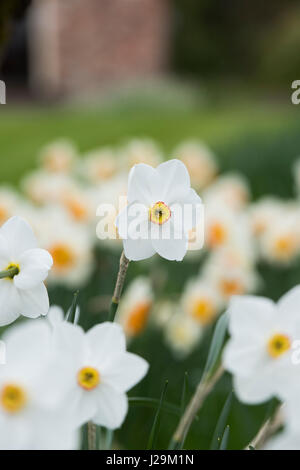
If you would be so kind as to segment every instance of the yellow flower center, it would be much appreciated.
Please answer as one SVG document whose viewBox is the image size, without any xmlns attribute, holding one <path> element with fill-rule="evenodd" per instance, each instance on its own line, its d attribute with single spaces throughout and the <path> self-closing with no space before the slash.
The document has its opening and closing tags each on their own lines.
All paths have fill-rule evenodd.
<svg viewBox="0 0 300 470">
<path fill-rule="evenodd" d="M 68 209 L 71 215 L 75 220 L 79 221 L 83 221 L 87 219 L 88 215 L 88 211 L 86 205 L 84 205 L 81 201 L 74 199 L 70 198 L 66 198 L 65 201 L 66 208 Z"/>
<path fill-rule="evenodd" d="M 66 244 L 60 243 L 57 244 L 52 246 L 49 250 L 49 251 L 52 256 L 54 265 L 54 269 L 61 270 L 67 269 L 71 267 L 74 263 L 74 260 L 75 256 L 73 252 L 70 247 Z"/>
<path fill-rule="evenodd" d="M 279 238 L 275 241 L 275 246 L 274 246 L 277 257 L 281 259 L 290 258 L 290 256 L 292 256 L 295 251 L 297 247 L 297 242 L 296 237 L 295 237 L 291 235 L 287 235 Z"/>
<path fill-rule="evenodd" d="M 10 413 L 14 413 L 18 412 L 24 408 L 27 402 L 27 398 L 26 393 L 24 389 L 18 385 L 14 384 L 8 384 L 3 387 L 0 393 L 0 403 L 4 409 L 6 411 Z"/>
<path fill-rule="evenodd" d="M 217 223 L 212 224 L 209 230 L 208 239 L 208 245 L 212 247 L 215 247 L 221 245 L 225 242 L 227 235 L 227 233 L 225 228 L 221 223 L 215 222 Z"/>
<path fill-rule="evenodd" d="M 270 338 L 267 344 L 267 349 L 268 353 L 271 357 L 275 359 L 279 357 L 286 352 L 291 348 L 291 343 L 289 337 L 285 335 L 281 334 L 276 334 Z"/>
<path fill-rule="evenodd" d="M 2 225 L 8 218 L 8 213 L 5 207 L 1 206 L 0 207 L 0 225 Z"/>
<path fill-rule="evenodd" d="M 154 223 L 161 225 L 163 224 L 169 220 L 171 216 L 171 211 L 169 207 L 163 202 L 162 201 L 158 201 L 151 207 L 149 211 L 150 215 L 150 220 Z"/>
<path fill-rule="evenodd" d="M 77 381 L 80 386 L 84 389 L 89 391 L 94 389 L 99 385 L 100 381 L 100 375 L 97 369 L 88 366 L 83 368 L 78 372 L 77 377 Z"/>
<path fill-rule="evenodd" d="M 224 279 L 220 281 L 220 289 L 223 295 L 227 297 L 229 297 L 233 295 L 239 295 L 244 293 L 244 287 L 242 283 L 237 279 Z"/>
<path fill-rule="evenodd" d="M 132 335 L 138 335 L 145 328 L 148 318 L 151 305 L 151 302 L 139 302 L 131 311 L 128 316 L 125 328 L 128 333 Z"/>
<path fill-rule="evenodd" d="M 191 313 L 192 316 L 203 325 L 207 325 L 211 323 L 215 316 L 215 309 L 213 304 L 210 299 L 200 298 L 196 300 L 195 300 L 192 306 Z"/>
<path fill-rule="evenodd" d="M 15 275 L 19 274 L 20 270 L 20 266 L 16 263 L 10 263 L 5 269 L 5 271 L 13 269 L 15 269 L 16 272 L 13 274 L 7 277 L 6 279 L 12 280 L 13 279 Z"/>
</svg>

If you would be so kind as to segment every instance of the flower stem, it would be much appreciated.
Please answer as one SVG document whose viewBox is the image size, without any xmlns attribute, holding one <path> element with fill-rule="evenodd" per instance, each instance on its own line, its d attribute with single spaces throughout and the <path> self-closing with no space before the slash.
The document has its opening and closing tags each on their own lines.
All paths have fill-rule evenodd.
<svg viewBox="0 0 300 470">
<path fill-rule="evenodd" d="M 19 273 L 19 269 L 17 267 L 13 267 L 3 271 L 0 271 L 0 279 L 7 278 L 12 278 Z"/>
<path fill-rule="evenodd" d="M 96 425 L 91 421 L 89 421 L 87 425 L 88 431 L 88 450 L 97 450 L 96 447 L 96 438 L 97 434 Z"/>
<path fill-rule="evenodd" d="M 111 303 L 109 315 L 109 321 L 113 322 L 114 321 L 118 306 L 122 291 L 127 271 L 129 263 L 130 262 L 126 257 L 123 250 L 121 255 L 120 262 L 120 266 L 114 291 Z"/>
<path fill-rule="evenodd" d="M 262 426 L 257 434 L 251 442 L 246 446 L 245 450 L 257 449 L 261 449 L 273 434 L 282 426 L 283 422 L 282 412 L 282 408 L 283 407 L 279 406 L 276 411 L 274 416 L 268 419 Z"/>
<path fill-rule="evenodd" d="M 175 432 L 170 445 L 169 449 L 178 449 L 182 447 L 184 443 L 186 437 L 191 425 L 196 415 L 207 397 L 223 374 L 224 370 L 221 365 L 213 375 L 200 380 L 196 390 L 183 415 Z"/>
</svg>

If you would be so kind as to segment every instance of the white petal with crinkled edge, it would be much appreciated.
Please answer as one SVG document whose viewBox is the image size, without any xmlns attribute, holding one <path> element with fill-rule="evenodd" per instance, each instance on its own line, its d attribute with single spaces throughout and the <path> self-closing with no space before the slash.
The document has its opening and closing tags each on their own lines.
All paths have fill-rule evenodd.
<svg viewBox="0 0 300 470">
<path fill-rule="evenodd" d="M 190 179 L 188 171 L 185 165 L 181 161 L 176 159 L 172 159 L 165 162 L 159 165 L 156 169 L 161 181 L 162 186 L 161 199 L 164 203 L 170 206 L 172 203 L 181 201 L 182 199 L 186 197 L 190 189 Z"/>
<path fill-rule="evenodd" d="M 37 247 L 37 241 L 32 229 L 28 223 L 25 220 L 18 216 L 14 216 L 7 221 L 0 229 L 0 235 L 4 237 L 8 243 L 9 255 L 12 262 L 16 258 L 15 262 L 19 256 L 25 251 Z"/>
<path fill-rule="evenodd" d="M 106 366 L 102 368 L 103 381 L 112 386 L 116 390 L 120 392 L 126 392 L 139 382 L 147 373 L 149 365 L 144 359 L 134 354 L 127 352 L 118 356 L 113 360 L 108 362 Z"/>
<path fill-rule="evenodd" d="M 149 209 L 145 205 L 138 203 L 132 203 L 124 208 L 118 215 L 115 222 L 119 234 L 121 238 L 126 239 L 149 239 Z"/>
<path fill-rule="evenodd" d="M 256 374 L 253 374 L 249 377 L 244 377 L 236 376 L 233 381 L 234 385 L 234 389 L 237 396 L 239 400 L 245 403 L 250 404 L 257 404 L 262 403 L 268 400 L 276 395 L 273 382 L 270 380 L 270 376 L 265 374 L 265 372 L 262 368 L 256 371 Z"/>
<path fill-rule="evenodd" d="M 123 244 L 125 256 L 130 260 L 134 261 L 138 261 L 146 259 L 151 257 L 155 254 L 155 250 L 150 239 L 146 240 L 140 239 L 141 240 L 136 240 L 126 239 L 128 240 L 123 240 Z"/>
<path fill-rule="evenodd" d="M 49 308 L 49 301 L 47 289 L 43 283 L 41 283 L 36 286 L 30 289 L 25 290 L 21 289 L 17 289 L 18 294 L 20 301 L 20 314 L 29 318 L 36 318 L 47 315 Z"/>
<path fill-rule="evenodd" d="M 125 419 L 128 409 L 128 400 L 125 394 L 118 392 L 112 387 L 108 385 L 104 384 L 100 384 L 97 390 L 97 413 L 93 417 L 93 422 L 98 425 L 106 427 L 109 429 L 116 429 L 120 427 Z"/>
<path fill-rule="evenodd" d="M 22 289 L 29 289 L 34 287 L 38 284 L 46 279 L 53 263 L 52 256 L 45 250 L 37 248 L 28 250 L 22 254 L 19 261 L 20 273 L 14 277 L 13 281 L 17 288 Z"/>
<path fill-rule="evenodd" d="M 0 326 L 8 325 L 14 321 L 20 316 L 21 312 L 21 307 L 18 294 L 17 295 L 17 290 L 12 281 L 7 279 L 2 279 L 0 282 Z"/>
</svg>

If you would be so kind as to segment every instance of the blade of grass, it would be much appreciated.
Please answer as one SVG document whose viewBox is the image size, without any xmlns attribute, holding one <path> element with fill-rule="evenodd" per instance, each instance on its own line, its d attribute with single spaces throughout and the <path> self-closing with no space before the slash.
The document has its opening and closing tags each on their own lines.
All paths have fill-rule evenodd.
<svg viewBox="0 0 300 470">
<path fill-rule="evenodd" d="M 166 381 L 161 395 L 160 401 L 155 417 L 151 431 L 150 436 L 148 441 L 147 450 L 153 450 L 155 446 L 157 440 L 157 436 L 159 431 L 160 418 L 163 402 L 164 404 L 164 399 L 166 391 L 168 385 L 168 381 Z"/>
<path fill-rule="evenodd" d="M 229 437 L 230 432 L 230 428 L 229 425 L 227 425 L 224 431 L 220 445 L 219 450 L 227 450 Z"/>
<path fill-rule="evenodd" d="M 211 443 L 210 448 L 210 450 L 218 450 L 221 438 L 222 433 L 225 428 L 232 402 L 233 396 L 233 392 L 231 391 L 228 396 L 222 410 L 217 423 Z"/>
<path fill-rule="evenodd" d="M 223 345 L 227 329 L 228 323 L 228 315 L 225 311 L 220 317 L 216 325 L 209 351 L 208 356 L 202 377 L 202 380 L 206 380 L 213 372 L 220 355 Z"/>
<path fill-rule="evenodd" d="M 157 409 L 157 408 L 160 404 L 160 399 L 149 398 L 145 397 L 129 397 L 129 404 L 135 406 L 140 406 Z M 180 416 L 181 412 L 181 411 L 180 407 L 164 401 L 161 408 L 163 412 L 164 411 L 175 415 Z"/>
<path fill-rule="evenodd" d="M 78 317 L 77 312 L 78 312 L 77 308 L 77 304 L 79 291 L 76 291 L 73 296 L 73 299 L 72 304 L 66 315 L 66 321 L 72 323 L 77 323 L 79 319 L 76 317 Z"/>
</svg>

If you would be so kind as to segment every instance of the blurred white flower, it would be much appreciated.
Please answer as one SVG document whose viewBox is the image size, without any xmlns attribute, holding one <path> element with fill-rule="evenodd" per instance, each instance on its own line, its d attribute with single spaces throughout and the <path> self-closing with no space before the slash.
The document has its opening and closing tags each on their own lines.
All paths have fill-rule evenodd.
<svg viewBox="0 0 300 470">
<path fill-rule="evenodd" d="M 93 247 L 91 234 L 88 226 L 74 222 L 64 210 L 55 206 L 50 206 L 44 208 L 39 214 L 40 219 L 38 236 L 42 244 L 49 252 L 53 259 L 53 267 L 48 279 L 49 283 L 66 285 L 72 287 L 78 287 L 84 285 L 87 281 L 94 267 L 94 260 L 92 251 Z"/>
<path fill-rule="evenodd" d="M 200 343 L 203 331 L 203 328 L 190 317 L 184 314 L 178 310 L 178 306 L 174 305 L 174 313 L 170 319 L 166 324 L 165 329 L 165 338 L 167 343 L 170 347 L 176 357 L 180 358 L 184 358 L 186 356 Z"/>
<path fill-rule="evenodd" d="M 0 271 L 13 270 L 11 274 L 7 277 L 0 279 L 0 325 L 5 325 L 12 322 L 21 315 L 32 318 L 36 318 L 40 316 L 48 314 L 49 304 L 48 293 L 43 282 L 47 277 L 53 263 L 51 255 L 45 250 L 37 248 L 37 242 L 31 227 L 24 220 L 16 216 L 7 221 L 0 229 Z"/>
<path fill-rule="evenodd" d="M 205 232 L 205 247 L 211 249 L 215 249 L 225 245 L 231 243 L 233 238 L 236 238 L 235 233 L 237 226 L 236 222 L 237 220 L 237 215 L 228 207 L 221 204 L 217 204 L 207 204 L 205 207 L 205 222 L 204 226 Z"/>
<path fill-rule="evenodd" d="M 116 223 L 119 233 L 123 240 L 125 254 L 128 259 L 137 261 L 151 257 L 157 252 L 161 256 L 169 260 L 181 261 L 187 252 L 188 244 L 188 233 L 197 223 L 197 215 L 200 219 L 202 206 L 201 200 L 194 190 L 190 189 L 190 179 L 186 168 L 183 163 L 178 160 L 171 160 L 159 165 L 156 169 L 144 164 L 135 165 L 130 172 L 128 184 L 128 206 L 118 215 Z"/>
<path fill-rule="evenodd" d="M 149 139 L 131 139 L 120 151 L 119 158 L 125 162 L 127 169 L 131 169 L 135 164 L 143 163 L 151 166 L 155 166 L 159 165 L 162 161 L 162 155 L 161 151 L 155 142 Z"/>
<path fill-rule="evenodd" d="M 66 139 L 59 139 L 44 146 L 40 151 L 39 158 L 43 168 L 47 171 L 53 173 L 67 173 L 71 171 L 76 161 L 77 157 L 77 151 L 73 143 Z"/>
<path fill-rule="evenodd" d="M 181 143 L 172 153 L 173 157 L 180 159 L 186 166 L 191 177 L 191 182 L 193 187 L 198 190 L 201 190 L 210 184 L 216 176 L 218 169 L 215 156 L 209 148 L 202 142 L 195 140 L 189 140 Z"/>
<path fill-rule="evenodd" d="M 145 329 L 153 302 L 153 294 L 151 284 L 148 278 L 139 276 L 130 284 L 122 296 L 118 309 L 117 320 L 123 327 L 127 337 L 132 337 L 138 335 Z"/>
<path fill-rule="evenodd" d="M 73 427 L 71 427 L 69 418 L 65 413 L 61 402 L 53 401 L 49 394 L 55 385 L 56 375 L 50 373 L 50 344 L 51 338 L 47 322 L 38 321 L 25 323 L 14 327 L 7 332 L 4 337 L 6 348 L 7 364 L 0 367 L 0 450 L 47 450 L 74 449 L 77 445 L 77 437 Z"/>
<path fill-rule="evenodd" d="M 108 181 L 114 177 L 117 173 L 119 169 L 120 164 L 116 157 L 116 152 L 112 148 L 106 147 L 104 148 L 96 149 L 91 151 L 84 155 L 79 167 L 80 174 L 84 176 L 89 183 L 95 184 Z"/>
<path fill-rule="evenodd" d="M 0 188 L 0 226 L 10 218 L 15 215 L 20 204 L 20 200 L 19 197 L 15 191 L 11 188 L 5 186 Z"/>
<path fill-rule="evenodd" d="M 294 262 L 300 254 L 300 211 L 287 206 L 282 212 L 280 217 L 271 225 L 265 230 L 260 242 L 260 248 L 262 257 L 272 263 L 285 265 Z"/>
<path fill-rule="evenodd" d="M 277 304 L 266 298 L 253 296 L 233 297 L 229 307 L 229 330 L 231 337 L 224 351 L 223 359 L 225 368 L 233 374 L 234 380 L 234 389 L 238 397 L 242 401 L 250 404 L 263 402 L 274 396 L 281 396 L 282 390 L 286 383 L 290 383 L 291 376 L 298 373 L 298 368 L 292 363 L 292 345 L 294 340 L 300 337 L 300 321 L 299 317 L 300 289 L 298 285 L 282 297 Z"/>
<path fill-rule="evenodd" d="M 233 210 L 240 210 L 244 208 L 249 201 L 250 195 L 249 185 L 245 177 L 239 174 L 230 173 L 220 177 L 202 193 L 204 204 L 221 204 Z"/>
<path fill-rule="evenodd" d="M 111 429 L 115 429 L 121 426 L 127 414 L 128 404 L 126 392 L 140 381 L 147 373 L 148 365 L 145 360 L 134 354 L 126 352 L 125 336 L 121 326 L 110 322 L 103 323 L 94 327 L 86 333 L 78 326 L 66 322 L 56 323 L 54 330 L 54 346 L 57 352 L 56 372 L 61 378 L 57 386 L 66 396 L 66 405 L 76 427 L 90 420 L 97 424 Z"/>
<path fill-rule="evenodd" d="M 257 202 L 251 205 L 248 210 L 250 223 L 251 231 L 256 237 L 260 237 L 278 221 L 279 217 L 282 217 L 284 205 L 282 201 L 277 198 L 270 196 L 262 198 Z"/>
<path fill-rule="evenodd" d="M 49 173 L 43 169 L 39 169 L 28 174 L 22 179 L 21 184 L 23 190 L 26 196 L 34 203 L 40 205 L 46 205 L 54 203 L 59 203 L 63 194 L 67 191 L 68 188 L 73 187 L 73 180 L 67 175 L 63 173 Z"/>
<path fill-rule="evenodd" d="M 189 280 L 183 292 L 181 302 L 183 309 L 195 322 L 204 327 L 214 322 L 216 317 L 220 311 L 222 304 L 219 294 L 210 284 L 200 278 L 198 278 Z"/>
</svg>

